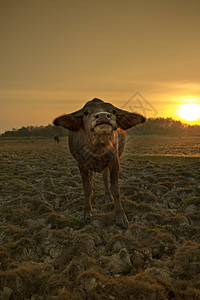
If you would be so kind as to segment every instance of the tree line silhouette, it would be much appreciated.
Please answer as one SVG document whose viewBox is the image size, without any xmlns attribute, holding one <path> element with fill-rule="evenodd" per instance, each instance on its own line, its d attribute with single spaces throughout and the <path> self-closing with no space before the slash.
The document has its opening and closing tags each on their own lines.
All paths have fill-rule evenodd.
<svg viewBox="0 0 200 300">
<path fill-rule="evenodd" d="M 171 118 L 164 118 L 161 117 L 157 118 L 149 118 L 146 123 L 141 126 L 136 127 L 132 128 L 131 133 L 131 134 L 140 135 L 161 135 L 178 136 L 191 135 L 193 136 L 200 135 L 200 126 L 198 125 L 190 125 L 182 123 L 181 121 L 175 120 Z"/>
<path fill-rule="evenodd" d="M 135 127 L 130 130 L 129 129 L 129 133 L 135 135 L 161 135 L 180 136 L 185 136 L 183 135 L 191 136 L 200 135 L 200 125 L 189 125 L 185 124 L 180 121 L 174 120 L 171 118 L 159 118 L 149 118 L 146 123 L 141 126 Z M 14 128 L 10 131 L 6 131 L 0 136 L 4 138 L 20 137 L 27 137 L 25 138 L 34 137 L 45 137 L 47 138 L 57 136 L 63 137 L 68 135 L 68 130 L 63 128 L 54 126 L 50 124 L 46 126 L 30 126 L 24 127 L 24 126 L 19 129 Z"/>
<path fill-rule="evenodd" d="M 50 124 L 46 126 L 30 126 L 24 127 L 24 126 L 18 129 L 13 128 L 11 131 L 5 131 L 2 135 L 1 133 L 1 137 L 9 138 L 16 137 L 27 137 L 25 138 L 34 137 L 46 137 L 46 138 L 50 137 L 59 136 L 61 137 L 66 136 L 68 135 L 68 131 L 65 129 L 60 127 L 56 127 Z"/>
</svg>

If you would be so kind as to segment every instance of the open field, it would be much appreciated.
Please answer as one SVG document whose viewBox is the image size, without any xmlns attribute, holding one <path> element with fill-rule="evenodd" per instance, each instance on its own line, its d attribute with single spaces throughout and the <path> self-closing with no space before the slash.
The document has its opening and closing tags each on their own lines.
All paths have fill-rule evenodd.
<svg viewBox="0 0 200 300">
<path fill-rule="evenodd" d="M 121 160 L 120 175 L 121 199 L 130 224 L 126 231 L 115 226 L 112 217 L 113 203 L 103 203 L 103 186 L 101 174 L 95 174 L 94 179 L 96 192 L 93 201 L 94 216 L 91 221 L 83 225 L 79 220 L 82 212 L 83 198 L 82 184 L 77 165 L 69 152 L 66 139 L 61 139 L 61 143 L 56 145 L 52 140 L 0 140 L 0 295 L 0 299 L 60 300 L 64 299 L 111 300 L 117 299 L 133 300 L 200 299 L 200 137 L 128 137 L 126 148 Z"/>
</svg>

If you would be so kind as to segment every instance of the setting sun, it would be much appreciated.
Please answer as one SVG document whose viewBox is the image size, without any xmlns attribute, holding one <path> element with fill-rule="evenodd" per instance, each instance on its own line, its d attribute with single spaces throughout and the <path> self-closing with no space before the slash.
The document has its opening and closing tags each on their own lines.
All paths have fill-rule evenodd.
<svg viewBox="0 0 200 300">
<path fill-rule="evenodd" d="M 188 121 L 194 121 L 200 118 L 200 105 L 196 104 L 184 104 L 180 107 L 179 112 L 178 110 L 180 116 L 184 119 Z"/>
</svg>

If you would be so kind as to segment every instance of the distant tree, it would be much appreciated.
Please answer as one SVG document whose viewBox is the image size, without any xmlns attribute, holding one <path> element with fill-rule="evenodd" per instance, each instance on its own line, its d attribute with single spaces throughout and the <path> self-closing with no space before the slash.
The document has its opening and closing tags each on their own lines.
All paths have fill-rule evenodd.
<svg viewBox="0 0 200 300">
<path fill-rule="evenodd" d="M 44 126 L 32 126 L 24 127 L 24 126 L 19 129 L 17 129 L 10 131 L 4 131 L 6 132 L 2 134 L 1 137 L 54 137 L 55 135 L 60 136 L 66 136 L 68 135 L 68 131 L 66 129 L 53 126 L 49 124 L 50 125 Z"/>
<path fill-rule="evenodd" d="M 180 121 L 174 120 L 171 118 L 163 118 L 159 117 L 161 118 L 149 118 L 146 123 L 141 126 L 135 127 L 130 130 L 130 134 L 139 135 L 172 135 L 176 136 L 181 135 L 189 135 L 187 134 L 194 135 L 200 135 L 200 126 L 196 125 L 192 126 L 190 125 L 184 124 Z"/>
</svg>

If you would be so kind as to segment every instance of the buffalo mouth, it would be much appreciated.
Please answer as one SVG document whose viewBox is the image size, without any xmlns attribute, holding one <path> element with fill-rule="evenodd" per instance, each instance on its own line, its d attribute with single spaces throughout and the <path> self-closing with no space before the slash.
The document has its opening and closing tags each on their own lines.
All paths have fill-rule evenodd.
<svg viewBox="0 0 200 300">
<path fill-rule="evenodd" d="M 96 123 L 93 127 L 92 130 L 95 131 L 96 131 L 97 128 L 99 132 L 100 131 L 102 130 L 102 131 L 106 130 L 106 129 L 110 131 L 111 130 L 113 130 L 113 125 L 111 123 L 107 122 L 98 122 L 100 123 Z"/>
</svg>

